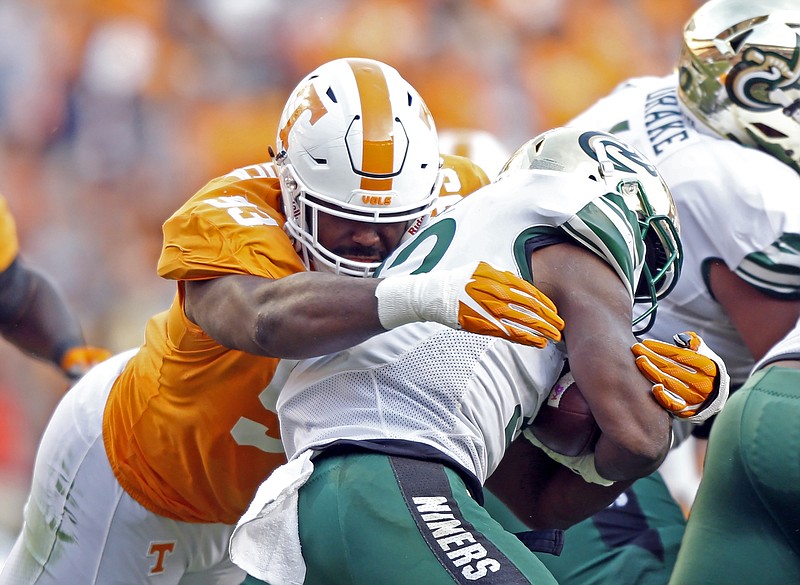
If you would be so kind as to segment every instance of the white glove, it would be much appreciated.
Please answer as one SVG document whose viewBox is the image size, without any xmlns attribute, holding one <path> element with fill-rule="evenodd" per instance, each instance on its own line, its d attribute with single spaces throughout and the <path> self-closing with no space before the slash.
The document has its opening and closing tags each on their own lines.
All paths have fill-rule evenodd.
<svg viewBox="0 0 800 585">
<path fill-rule="evenodd" d="M 615 482 L 602 477 L 596 469 L 594 452 L 579 456 L 567 456 L 556 452 L 548 448 L 537 439 L 530 429 L 525 429 L 521 434 L 535 446 L 542 450 L 553 460 L 570 469 L 575 473 L 579 475 L 587 482 L 605 486 L 613 485 Z"/>
<path fill-rule="evenodd" d="M 721 410 L 728 398 L 730 381 L 724 361 L 705 344 L 697 334 L 691 331 L 677 334 L 673 337 L 674 345 L 654 340 L 647 340 L 634 344 L 631 349 L 636 357 L 636 363 L 641 373 L 653 383 L 653 393 L 658 403 L 673 416 L 694 423 L 701 423 Z"/>
<path fill-rule="evenodd" d="M 558 315 L 554 303 L 533 285 L 510 272 L 497 270 L 485 262 L 475 262 L 452 270 L 440 270 L 422 274 L 389 276 L 381 281 L 375 292 L 378 302 L 378 313 L 381 324 L 388 330 L 411 322 L 426 321 L 438 322 L 454 329 L 461 329 L 474 333 L 493 336 L 535 347 L 544 347 L 549 340 L 560 341 L 564 322 Z"/>
</svg>

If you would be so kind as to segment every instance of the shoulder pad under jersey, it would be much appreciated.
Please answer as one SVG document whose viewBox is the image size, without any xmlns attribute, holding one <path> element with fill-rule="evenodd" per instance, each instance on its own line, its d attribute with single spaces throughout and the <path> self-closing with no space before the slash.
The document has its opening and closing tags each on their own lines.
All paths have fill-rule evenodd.
<svg viewBox="0 0 800 585">
<path fill-rule="evenodd" d="M 645 248 L 642 238 L 636 214 L 625 205 L 621 196 L 615 193 L 609 193 L 591 201 L 560 226 L 564 233 L 571 237 L 575 242 L 600 256 L 610 265 L 625 284 L 632 299 L 644 261 Z"/>
</svg>

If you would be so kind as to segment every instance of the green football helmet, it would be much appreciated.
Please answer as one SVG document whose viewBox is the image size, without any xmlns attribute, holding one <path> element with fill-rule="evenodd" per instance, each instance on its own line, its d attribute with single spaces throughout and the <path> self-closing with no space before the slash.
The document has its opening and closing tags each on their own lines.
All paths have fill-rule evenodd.
<svg viewBox="0 0 800 585">
<path fill-rule="evenodd" d="M 631 258 L 607 253 L 612 236 L 596 224 L 590 231 L 587 227 L 594 212 L 588 209 L 579 213 L 562 227 L 588 247 L 607 259 L 624 281 L 628 281 L 635 306 L 634 333 L 641 334 L 648 330 L 654 322 L 658 301 L 669 293 L 677 283 L 683 260 L 677 211 L 669 189 L 660 174 L 644 155 L 614 135 L 603 132 L 564 127 L 547 131 L 528 141 L 513 154 L 499 174 L 500 179 L 510 173 L 523 170 L 539 170 L 563 172 L 604 184 L 608 194 L 605 209 L 611 209 L 609 227 L 615 225 L 617 218 L 629 217 L 635 239 L 640 241 L 629 243 Z M 641 272 L 634 276 L 625 268 L 631 262 Z"/>
</svg>

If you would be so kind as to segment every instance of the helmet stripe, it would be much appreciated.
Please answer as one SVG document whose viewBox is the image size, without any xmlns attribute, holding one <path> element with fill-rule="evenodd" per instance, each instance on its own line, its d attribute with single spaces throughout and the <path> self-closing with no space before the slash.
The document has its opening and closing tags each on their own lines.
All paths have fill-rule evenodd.
<svg viewBox="0 0 800 585">
<path fill-rule="evenodd" d="M 381 68 L 371 62 L 352 58 L 349 62 L 354 74 L 361 102 L 363 134 L 362 171 L 373 176 L 387 176 L 392 174 L 394 156 L 393 115 L 387 79 Z M 368 190 L 387 191 L 392 189 L 392 179 L 380 179 L 361 177 L 361 189 Z"/>
</svg>

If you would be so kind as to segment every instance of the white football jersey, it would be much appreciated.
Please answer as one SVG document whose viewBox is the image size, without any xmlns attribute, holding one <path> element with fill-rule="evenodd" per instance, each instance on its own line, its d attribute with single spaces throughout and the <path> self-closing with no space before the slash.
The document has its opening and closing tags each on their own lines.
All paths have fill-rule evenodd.
<svg viewBox="0 0 800 585">
<path fill-rule="evenodd" d="M 498 464 L 508 444 L 518 434 L 524 421 L 535 415 L 561 371 L 566 356 L 561 345 L 548 344 L 543 350 L 452 329 L 433 323 L 413 323 L 392 330 L 352 348 L 331 355 L 300 361 L 286 382 L 277 404 L 284 444 L 289 456 L 339 440 L 380 443 L 379 449 L 389 451 L 386 441 L 410 441 L 418 453 L 431 448 L 445 455 L 483 482 Z M 641 241 L 633 237 L 639 230 L 629 224 L 600 183 L 550 171 L 521 171 L 489 185 L 455 204 L 389 257 L 376 275 L 385 276 L 459 267 L 479 259 L 518 274 L 535 283 L 528 260 L 537 243 L 569 240 L 582 244 L 604 257 L 623 279 L 638 279 L 642 262 Z"/>
<path fill-rule="evenodd" d="M 734 388 L 743 383 L 755 362 L 731 322 L 710 293 L 705 279 L 709 262 L 719 258 L 740 277 L 767 294 L 790 299 L 800 297 L 800 196 L 800 176 L 789 167 L 770 155 L 725 139 L 699 132 L 683 114 L 676 94 L 677 76 L 665 76 L 630 79 L 569 124 L 573 126 L 610 131 L 641 151 L 656 165 L 670 189 L 678 209 L 684 257 L 680 280 L 670 295 L 659 303 L 656 321 L 648 336 L 668 340 L 676 332 L 693 329 L 725 360 Z"/>
</svg>

